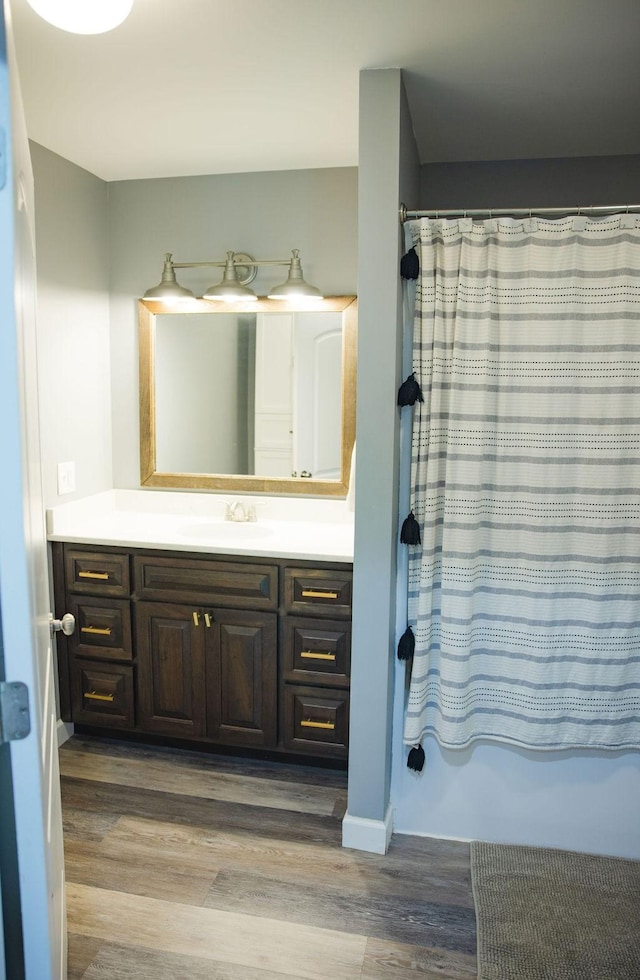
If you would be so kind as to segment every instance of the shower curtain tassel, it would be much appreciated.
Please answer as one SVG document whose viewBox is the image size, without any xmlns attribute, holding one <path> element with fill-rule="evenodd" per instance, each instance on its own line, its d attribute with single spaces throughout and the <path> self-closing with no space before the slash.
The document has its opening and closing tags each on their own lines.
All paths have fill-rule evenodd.
<svg viewBox="0 0 640 980">
<path fill-rule="evenodd" d="M 404 521 L 401 530 L 400 539 L 401 543 L 412 545 L 416 545 L 421 543 L 421 538 L 419 525 L 412 511 Z"/>
<path fill-rule="evenodd" d="M 415 379 L 415 372 L 412 372 L 401 385 L 398 391 L 397 402 L 398 406 L 414 405 L 416 401 L 423 403 L 424 399 L 419 384 Z"/>
<path fill-rule="evenodd" d="M 413 657 L 415 649 L 415 636 L 410 626 L 407 626 L 407 628 L 400 639 L 398 645 L 397 652 L 397 656 L 400 661 L 408 661 Z"/>
<path fill-rule="evenodd" d="M 407 280 L 417 280 L 419 273 L 419 259 L 415 247 L 413 247 L 401 257 L 400 268 L 401 277 Z"/>
<path fill-rule="evenodd" d="M 419 744 L 413 747 L 412 747 L 409 753 L 407 761 L 407 767 L 411 770 L 417 772 L 421 772 L 424 766 L 425 760 L 425 753 L 422 745 Z"/>
</svg>

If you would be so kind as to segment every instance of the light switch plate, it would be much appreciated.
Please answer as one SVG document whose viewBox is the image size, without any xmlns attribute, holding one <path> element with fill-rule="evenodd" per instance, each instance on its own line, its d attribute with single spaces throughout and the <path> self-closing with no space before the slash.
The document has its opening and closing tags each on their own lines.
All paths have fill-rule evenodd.
<svg viewBox="0 0 640 980">
<path fill-rule="evenodd" d="M 63 462 L 58 464 L 57 476 L 58 494 L 63 495 L 75 491 L 75 463 L 72 461 L 68 462 Z"/>
</svg>

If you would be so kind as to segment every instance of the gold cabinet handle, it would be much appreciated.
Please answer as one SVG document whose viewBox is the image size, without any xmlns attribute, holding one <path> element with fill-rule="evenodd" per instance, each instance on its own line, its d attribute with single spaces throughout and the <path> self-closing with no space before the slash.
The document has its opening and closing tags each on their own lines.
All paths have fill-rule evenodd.
<svg viewBox="0 0 640 980">
<path fill-rule="evenodd" d="M 211 627 L 211 616 L 209 613 L 205 613 L 204 616 L 206 627 L 209 628 Z"/>
<path fill-rule="evenodd" d="M 325 652 L 318 652 L 309 650 L 305 650 L 300 653 L 301 658 L 325 661 L 336 661 L 336 654 Z"/>
<path fill-rule="evenodd" d="M 194 624 L 197 628 L 199 625 L 199 614 L 196 610 L 192 613 L 193 621 Z"/>
<path fill-rule="evenodd" d="M 109 573 L 100 571 L 81 571 L 77 574 L 79 578 L 84 578 L 102 580 L 109 580 Z"/>
<path fill-rule="evenodd" d="M 302 590 L 302 597 L 337 599 L 338 597 L 338 591 L 320 590 L 306 589 L 308 590 Z"/>
<path fill-rule="evenodd" d="M 308 719 L 303 719 L 300 723 L 302 727 L 330 730 L 335 730 L 335 723 L 331 722 L 325 722 L 315 721 Z"/>
<path fill-rule="evenodd" d="M 80 633 L 85 633 L 97 635 L 111 636 L 112 628 L 101 628 L 90 626 L 85 627 L 81 627 Z"/>
<path fill-rule="evenodd" d="M 99 694 L 94 691 L 90 692 L 84 693 L 84 698 L 87 699 L 96 701 L 113 702 L 114 700 L 114 694 Z"/>
</svg>

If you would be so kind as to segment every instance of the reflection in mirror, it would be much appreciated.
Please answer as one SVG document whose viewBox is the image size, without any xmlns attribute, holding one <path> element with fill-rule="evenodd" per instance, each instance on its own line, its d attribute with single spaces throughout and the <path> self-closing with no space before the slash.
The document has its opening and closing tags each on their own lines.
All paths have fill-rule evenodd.
<svg viewBox="0 0 640 980">
<path fill-rule="evenodd" d="M 289 304 L 266 300 L 240 306 L 196 301 L 186 309 L 147 301 L 140 302 L 141 481 L 144 485 L 294 493 L 343 495 L 347 492 L 350 458 L 354 439 L 356 298 L 335 296 L 310 309 L 292 309 Z"/>
</svg>

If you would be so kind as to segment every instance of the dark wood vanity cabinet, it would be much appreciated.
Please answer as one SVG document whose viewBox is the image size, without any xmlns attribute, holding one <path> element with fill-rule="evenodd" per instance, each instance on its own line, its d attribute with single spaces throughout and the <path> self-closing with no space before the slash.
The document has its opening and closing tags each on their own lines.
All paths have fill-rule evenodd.
<svg viewBox="0 0 640 980">
<path fill-rule="evenodd" d="M 347 758 L 351 628 L 351 566 L 141 550 L 123 550 L 56 543 L 52 544 L 57 616 L 68 610 L 76 617 L 76 632 L 68 638 L 57 634 L 62 718 L 84 726 L 138 732 L 179 739 L 337 759 Z"/>
</svg>

